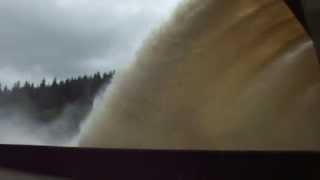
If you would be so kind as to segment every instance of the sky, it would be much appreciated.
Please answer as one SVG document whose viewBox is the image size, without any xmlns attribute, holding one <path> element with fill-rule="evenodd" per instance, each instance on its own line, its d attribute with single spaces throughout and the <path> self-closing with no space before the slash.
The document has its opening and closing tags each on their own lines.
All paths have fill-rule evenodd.
<svg viewBox="0 0 320 180">
<path fill-rule="evenodd" d="M 64 79 L 69 77 L 87 74 L 91 74 L 97 71 L 104 72 L 115 69 L 120 69 L 133 60 L 136 49 L 140 47 L 143 40 L 153 28 L 157 27 L 159 23 L 168 17 L 168 15 L 176 6 L 179 0 L 163 0 L 159 1 L 149 0 L 40 0 L 0 0 L 0 83 L 10 86 L 18 80 L 23 81 L 27 80 L 38 84 L 44 76 L 47 80 L 52 80 L 55 76 L 59 79 Z"/>
</svg>

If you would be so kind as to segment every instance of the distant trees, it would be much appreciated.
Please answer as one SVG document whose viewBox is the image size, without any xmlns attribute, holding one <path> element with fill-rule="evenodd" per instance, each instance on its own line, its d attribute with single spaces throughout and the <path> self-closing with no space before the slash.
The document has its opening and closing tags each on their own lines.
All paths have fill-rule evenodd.
<svg viewBox="0 0 320 180">
<path fill-rule="evenodd" d="M 36 112 L 39 116 L 38 119 L 52 119 L 62 111 L 67 106 L 71 104 L 75 104 L 78 106 L 87 107 L 91 107 L 95 95 L 104 85 L 107 86 L 109 85 L 116 71 L 110 71 L 110 72 L 102 74 L 98 72 L 90 76 L 86 75 L 60 81 L 55 78 L 51 83 L 47 83 L 47 80 L 44 78 L 37 87 L 31 82 L 25 81 L 22 86 L 20 81 L 16 81 L 10 90 L 6 85 L 0 84 L 0 108 L 20 109 L 21 110 Z"/>
</svg>

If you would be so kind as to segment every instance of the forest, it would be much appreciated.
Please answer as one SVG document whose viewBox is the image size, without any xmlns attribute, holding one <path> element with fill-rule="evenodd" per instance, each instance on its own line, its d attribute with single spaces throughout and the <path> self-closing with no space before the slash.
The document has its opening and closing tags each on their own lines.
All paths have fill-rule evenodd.
<svg viewBox="0 0 320 180">
<path fill-rule="evenodd" d="M 22 83 L 18 80 L 10 89 L 6 85 L 0 84 L 0 117 L 6 117 L 15 113 L 19 113 L 32 119 L 43 123 L 50 122 L 56 119 L 68 109 L 71 113 L 71 119 L 78 121 L 83 120 L 92 107 L 95 96 L 109 85 L 116 71 L 109 71 L 111 72 L 103 73 L 98 72 L 91 75 L 86 75 L 59 81 L 55 79 L 49 83 L 44 78 L 40 84 L 35 85 L 34 83 L 26 81 L 27 82 Z M 77 124 L 80 122 L 74 122 Z"/>
</svg>

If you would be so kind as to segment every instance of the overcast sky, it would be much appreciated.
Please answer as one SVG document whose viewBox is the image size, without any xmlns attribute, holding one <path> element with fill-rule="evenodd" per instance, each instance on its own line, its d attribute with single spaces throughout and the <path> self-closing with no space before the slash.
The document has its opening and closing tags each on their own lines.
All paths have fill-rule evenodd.
<svg viewBox="0 0 320 180">
<path fill-rule="evenodd" d="M 161 20 L 167 17 L 176 5 L 179 0 L 163 0 L 159 1 L 151 0 L 0 0 L 0 83 L 11 85 L 18 80 L 28 80 L 37 83 L 44 77 L 51 79 L 54 77 L 61 79 L 68 77 L 90 73 L 98 71 L 104 72 L 113 69 L 118 69 L 132 60 L 134 51 L 141 45 L 141 42 L 152 28 L 158 25 Z"/>
</svg>

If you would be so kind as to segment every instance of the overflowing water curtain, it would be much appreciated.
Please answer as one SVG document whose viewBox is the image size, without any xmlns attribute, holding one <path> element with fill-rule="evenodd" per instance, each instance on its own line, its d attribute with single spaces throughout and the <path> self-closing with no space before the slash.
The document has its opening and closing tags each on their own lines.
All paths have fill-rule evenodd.
<svg viewBox="0 0 320 180">
<path fill-rule="evenodd" d="M 319 139 L 320 135 L 320 98 L 319 69 L 312 42 L 302 26 L 282 0 L 184 0 L 170 18 L 160 26 L 145 40 L 144 45 L 137 53 L 135 62 L 130 65 L 126 71 L 117 74 L 102 103 L 93 110 L 82 128 L 79 145 L 88 147 L 163 149 L 199 149 L 222 150 L 311 150 L 320 149 Z"/>
</svg>

